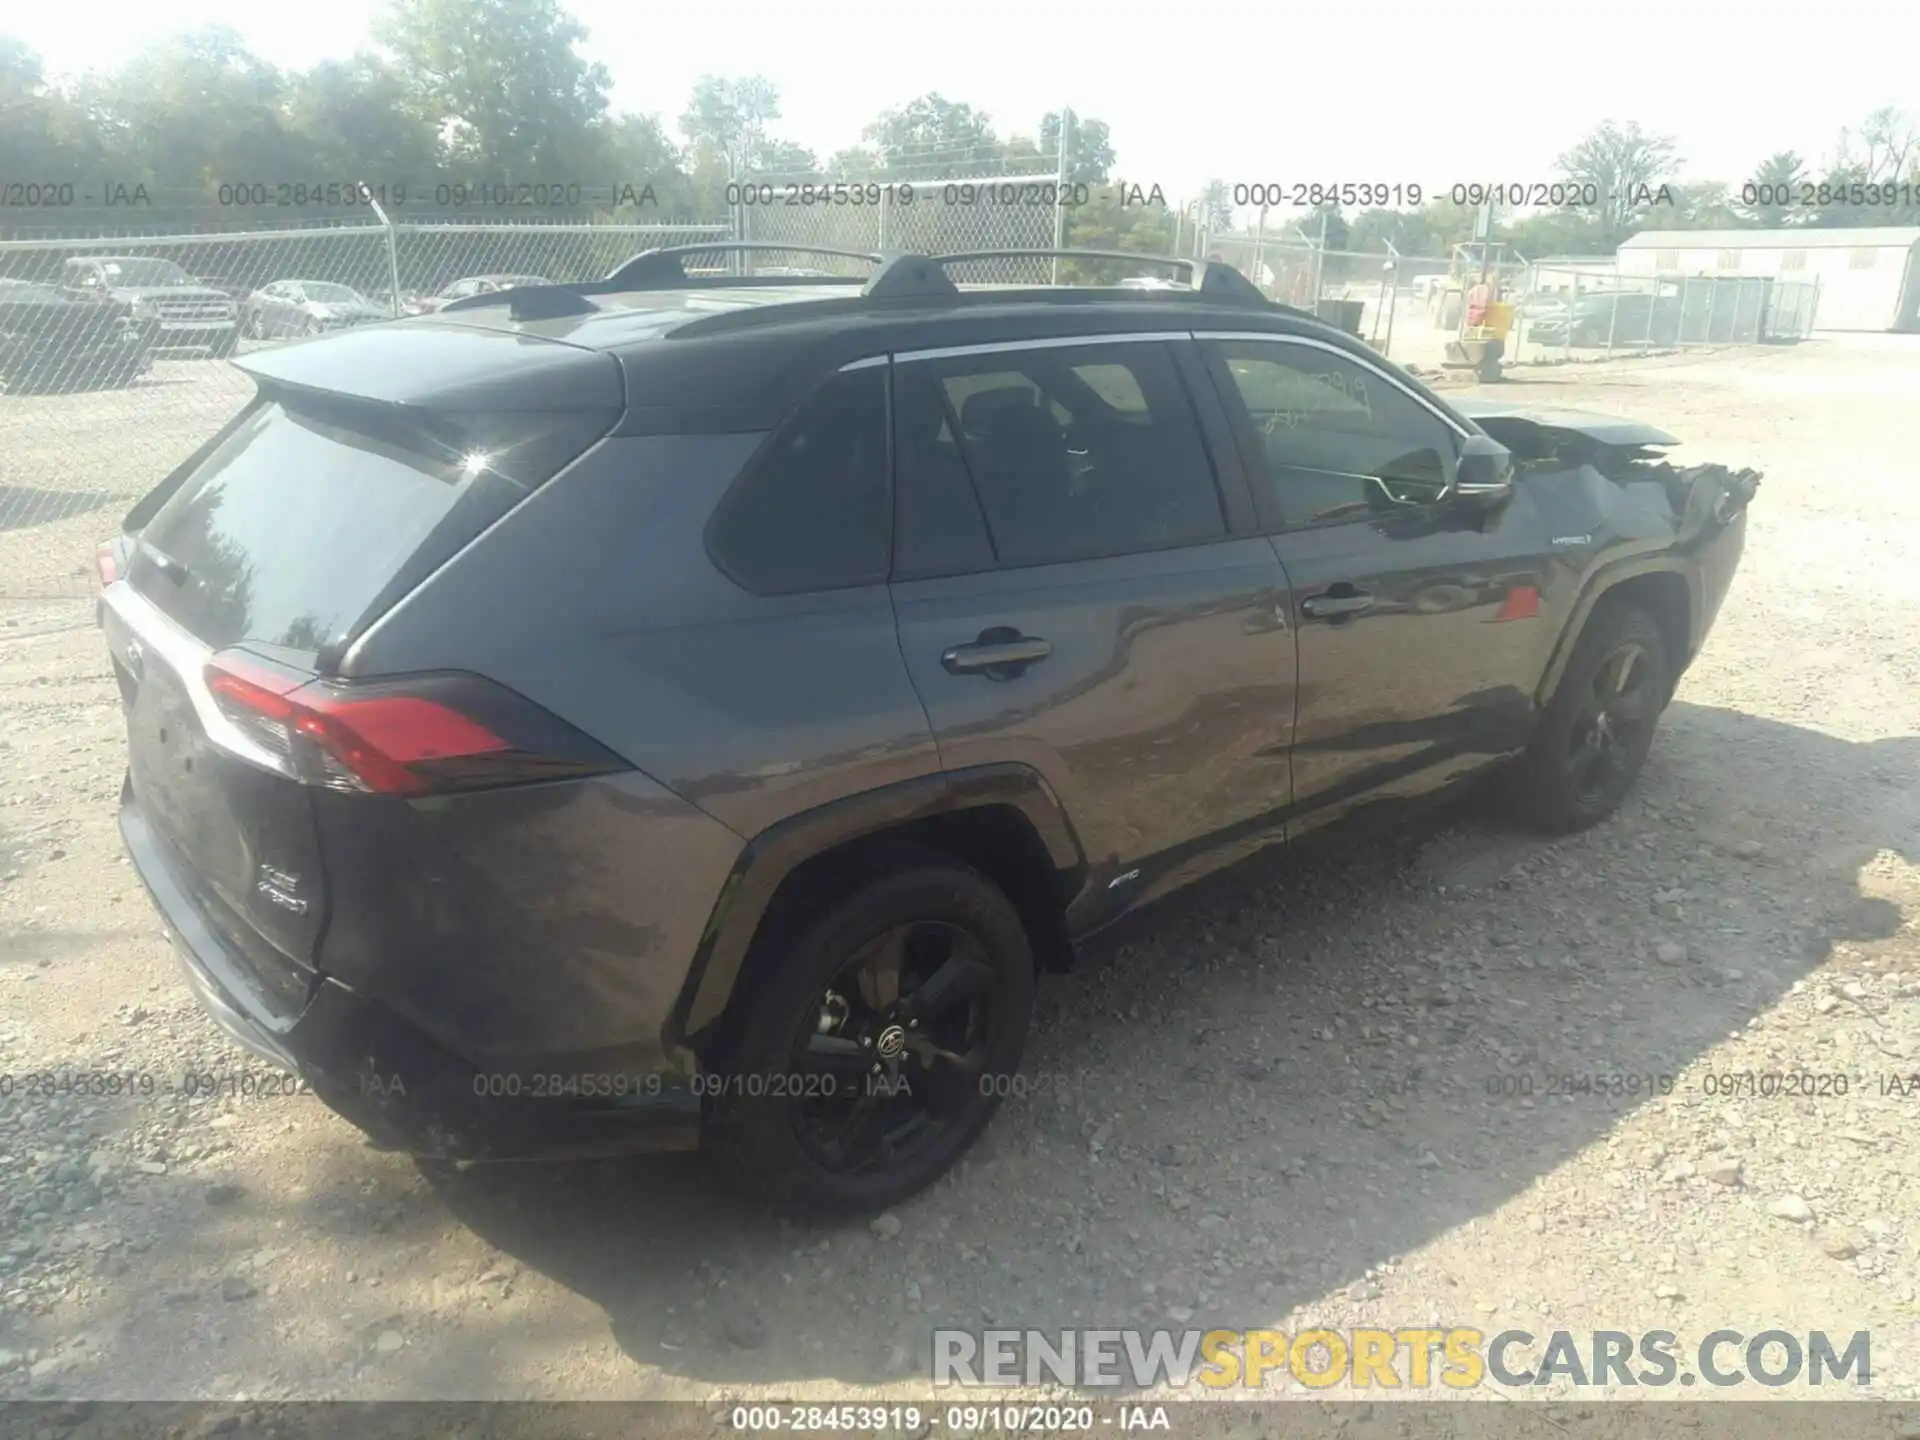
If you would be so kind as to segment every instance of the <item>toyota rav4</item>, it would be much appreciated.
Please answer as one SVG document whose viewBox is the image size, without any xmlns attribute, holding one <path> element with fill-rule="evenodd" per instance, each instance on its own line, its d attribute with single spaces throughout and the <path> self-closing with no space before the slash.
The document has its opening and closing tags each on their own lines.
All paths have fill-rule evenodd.
<svg viewBox="0 0 1920 1440">
<path fill-rule="evenodd" d="M 1487 775 L 1543 830 L 1590 826 L 1621 803 L 1736 571 L 1756 474 L 1659 458 L 1674 437 L 1627 419 L 1449 402 L 1351 337 L 1266 299 L 1230 268 L 1178 260 L 1184 287 L 960 285 L 1002 256 L 833 255 L 867 278 L 687 272 L 685 257 L 757 247 L 713 245 L 641 254 L 599 283 L 514 289 L 244 358 L 257 398 L 133 510 L 106 560 L 101 612 L 130 734 L 120 825 L 200 1002 L 245 1048 L 289 1070 L 381 1144 L 448 1158 L 531 1158 L 704 1144 L 737 1178 L 789 1204 L 857 1210 L 887 1205 L 940 1175 L 984 1128 L 1021 1059 L 1037 970 L 1067 966 L 1079 942 L 1130 910 L 1256 849 L 1366 815 L 1396 817 Z M 1076 253 L 1130 276 L 1143 257 Z"/>
</svg>

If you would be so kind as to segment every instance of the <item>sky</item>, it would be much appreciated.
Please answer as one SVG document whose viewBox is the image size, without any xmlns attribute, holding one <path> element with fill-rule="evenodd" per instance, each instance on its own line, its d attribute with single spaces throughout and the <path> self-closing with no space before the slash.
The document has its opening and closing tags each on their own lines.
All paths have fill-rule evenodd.
<svg viewBox="0 0 1920 1440">
<path fill-rule="evenodd" d="M 1920 105 L 1912 65 L 1873 65 L 1868 36 L 1887 41 L 1910 19 L 1913 0 L 1823 0 L 1818 30 L 1760 22 L 1753 6 L 1623 0 L 1603 6 L 1475 0 L 1439 5 L 1352 0 L 1201 0 L 1150 9 L 1112 0 L 997 0 L 919 7 L 906 0 L 816 0 L 804 6 L 744 0 L 570 0 L 591 35 L 580 49 L 614 74 L 614 109 L 657 114 L 673 130 L 692 84 L 703 74 L 764 74 L 780 87 L 783 115 L 774 133 L 826 155 L 853 142 L 876 113 L 930 91 L 986 111 L 1002 135 L 1035 132 L 1042 113 L 1065 106 L 1110 124 L 1120 180 L 1160 186 L 1172 202 L 1196 196 L 1208 181 L 1421 184 L 1430 196 L 1458 182 L 1528 184 L 1554 178 L 1554 159 L 1602 119 L 1631 120 L 1678 141 L 1681 178 L 1743 181 L 1769 153 L 1792 148 L 1817 161 L 1830 155 L 1840 131 L 1882 104 Z M 0 26 L 38 51 L 53 76 L 114 66 L 155 34 L 212 23 L 232 25 L 263 58 L 292 69 L 359 49 L 381 0 L 334 0 L 320 8 L 274 0 L 143 0 L 138 6 L 18 5 Z"/>
</svg>

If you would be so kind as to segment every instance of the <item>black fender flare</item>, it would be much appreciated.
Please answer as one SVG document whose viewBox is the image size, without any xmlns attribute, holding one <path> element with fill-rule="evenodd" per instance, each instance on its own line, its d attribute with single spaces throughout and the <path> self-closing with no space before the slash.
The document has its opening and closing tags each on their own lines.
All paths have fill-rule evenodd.
<svg viewBox="0 0 1920 1440">
<path fill-rule="evenodd" d="M 690 1048 L 725 1012 L 760 924 L 781 884 L 804 862 L 871 835 L 936 816 L 991 806 L 1011 806 L 1026 816 L 1056 871 L 1068 876 L 1085 871 L 1085 855 L 1063 805 L 1039 773 L 1022 764 L 993 764 L 928 775 L 866 791 L 787 817 L 756 835 L 742 850 L 714 906 L 663 1035 L 670 1048 Z"/>
<path fill-rule="evenodd" d="M 1685 557 L 1667 550 L 1654 553 L 1625 557 L 1598 567 L 1589 574 L 1572 608 L 1535 694 L 1536 709 L 1547 706 L 1560 682 L 1575 647 L 1598 603 L 1624 582 L 1652 574 L 1676 574 L 1686 586 L 1689 599 L 1689 653 L 1696 646 L 1703 587 L 1697 566 L 1687 564 Z M 1676 657 L 1683 668 L 1690 656 Z"/>
</svg>

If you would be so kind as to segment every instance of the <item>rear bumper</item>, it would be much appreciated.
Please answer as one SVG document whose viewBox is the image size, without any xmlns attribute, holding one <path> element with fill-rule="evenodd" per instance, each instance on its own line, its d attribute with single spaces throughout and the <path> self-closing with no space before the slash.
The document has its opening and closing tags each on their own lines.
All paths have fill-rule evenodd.
<svg viewBox="0 0 1920 1440">
<path fill-rule="evenodd" d="M 119 823 L 131 859 L 166 924 L 191 991 L 211 1018 L 251 1055 L 300 1077 L 323 1102 L 367 1134 L 378 1146 L 444 1159 L 493 1160 L 578 1157 L 693 1148 L 698 1142 L 699 1099 L 683 1081 L 656 1074 L 575 1073 L 561 1061 L 481 1072 L 390 1009 L 332 979 L 316 975 L 304 1005 L 291 1017 L 277 1018 L 253 982 L 247 959 L 212 926 L 178 877 L 168 843 L 154 831 L 127 789 L 123 794 Z"/>
</svg>

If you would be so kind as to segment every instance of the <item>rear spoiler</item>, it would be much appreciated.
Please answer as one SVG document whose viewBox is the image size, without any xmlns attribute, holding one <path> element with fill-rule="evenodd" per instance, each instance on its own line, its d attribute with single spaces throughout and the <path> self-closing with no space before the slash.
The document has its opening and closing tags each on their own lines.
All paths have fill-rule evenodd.
<svg viewBox="0 0 1920 1440">
<path fill-rule="evenodd" d="M 264 389 L 443 412 L 534 411 L 538 412 L 621 411 L 626 405 L 625 379 L 618 360 L 611 354 L 523 333 L 467 326 L 437 325 L 427 318 L 402 324 L 352 328 L 315 343 L 297 344 L 255 352 L 231 362 Z"/>
</svg>

